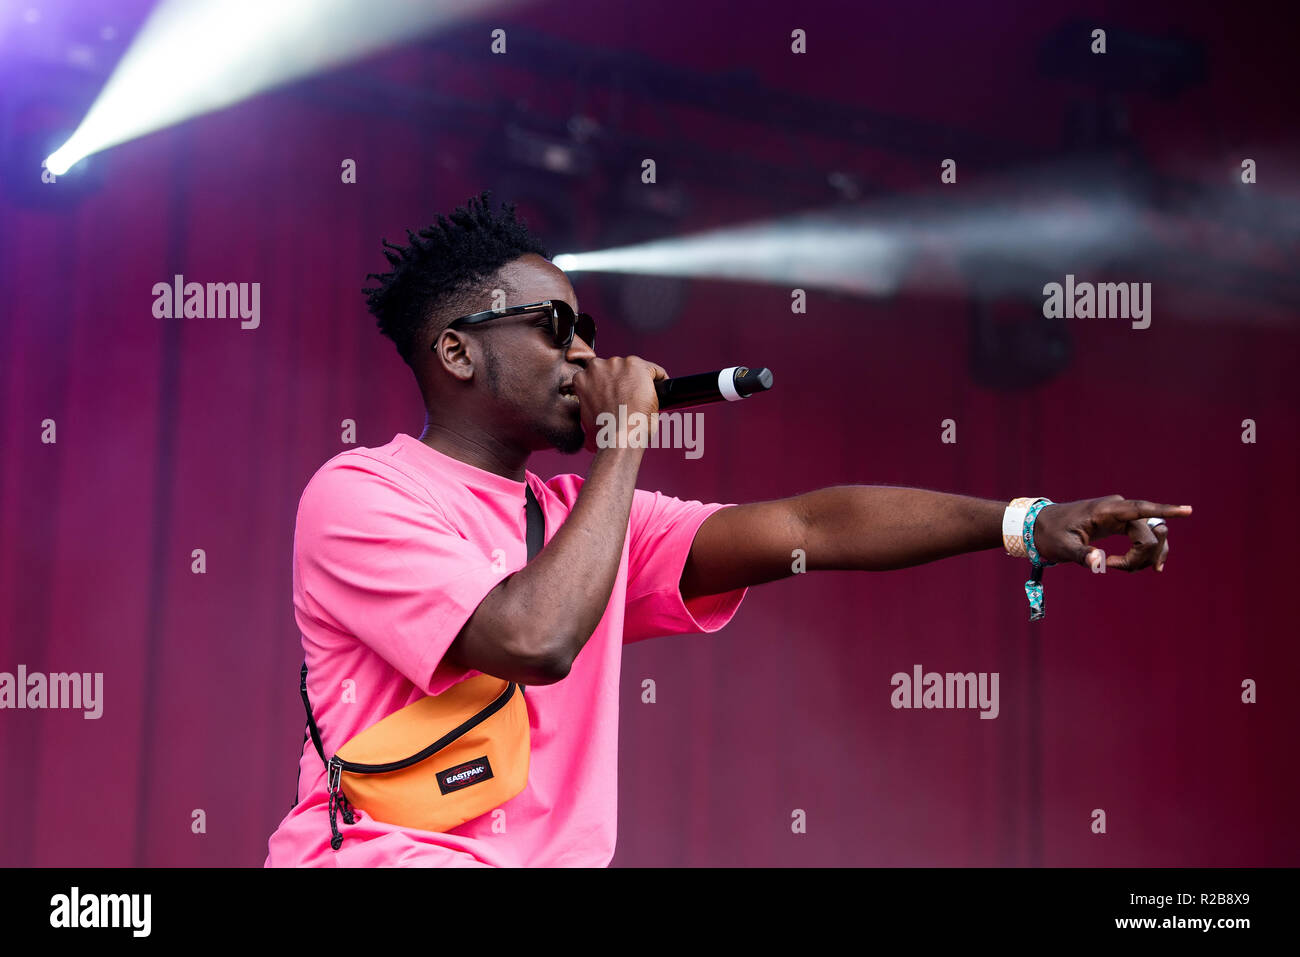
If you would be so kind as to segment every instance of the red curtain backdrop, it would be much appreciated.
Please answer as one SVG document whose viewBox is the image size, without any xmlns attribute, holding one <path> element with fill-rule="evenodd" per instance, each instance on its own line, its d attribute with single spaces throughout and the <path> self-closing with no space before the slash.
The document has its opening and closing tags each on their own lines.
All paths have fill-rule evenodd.
<svg viewBox="0 0 1300 957">
<path fill-rule="evenodd" d="M 602 354 L 639 354 L 680 375 L 740 363 L 771 367 L 776 389 L 739 406 L 707 410 L 702 459 L 666 449 L 647 453 L 638 486 L 705 501 L 764 501 L 834 484 L 901 484 L 1001 499 L 1039 493 L 1060 501 L 1118 493 L 1196 508 L 1173 528 L 1167 573 L 1097 575 L 1071 566 L 1047 570 L 1045 620 L 1028 623 L 1023 563 L 992 550 L 893 573 L 815 573 L 756 588 L 724 631 L 628 644 L 623 658 L 618 865 L 1296 865 L 1293 678 L 1300 670 L 1292 617 L 1300 334 L 1294 321 L 1254 324 L 1249 303 L 1226 301 L 1213 322 L 1176 313 L 1180 293 L 1156 285 L 1152 328 L 1083 320 L 1070 327 L 1076 353 L 1067 371 L 1046 385 L 1012 394 L 975 386 L 968 371 L 969 307 L 958 299 L 915 297 L 860 302 L 810 291 L 807 315 L 791 315 L 786 287 L 693 281 L 677 324 L 650 334 L 630 329 L 595 278 L 574 276 L 581 303 L 601 321 Z M 303 725 L 290 577 L 293 518 L 303 485 L 341 445 L 341 421 L 355 420 L 359 446 L 422 430 L 423 413 L 415 382 L 363 307 L 364 273 L 385 268 L 379 246 L 483 189 L 467 145 L 383 116 L 352 115 L 281 92 L 121 147 L 104 156 L 105 185 L 71 211 L 37 211 L 0 199 L 0 431 L 0 670 L 103 672 L 103 717 L 90 721 L 77 710 L 1 712 L 0 865 L 261 866 L 268 837 L 292 803 Z M 261 283 L 261 327 L 243 331 L 236 320 L 155 319 L 151 287 L 180 273 L 188 280 Z M 923 669 L 1000 673 L 1000 715 L 891 708 L 891 675 Z M 590 456 L 544 454 L 529 463 L 540 475 L 586 471 Z M 727 222 L 727 211 L 701 209 L 681 231 Z M 358 183 L 340 183 L 342 159 L 357 159 Z M 1258 704 L 1241 702 L 1243 679 L 1258 681 Z M 957 444 L 940 443 L 942 420 L 957 421 Z M 1258 422 L 1258 443 L 1240 441 L 1245 418 Z M 57 422 L 57 444 L 40 442 L 44 419 Z M 1106 811 L 1106 834 L 1091 832 L 1093 809 Z M 191 572 L 193 549 L 206 552 L 206 574 Z M 656 702 L 642 703 L 644 679 L 655 680 Z M 806 812 L 806 834 L 791 830 L 795 810 Z"/>
</svg>

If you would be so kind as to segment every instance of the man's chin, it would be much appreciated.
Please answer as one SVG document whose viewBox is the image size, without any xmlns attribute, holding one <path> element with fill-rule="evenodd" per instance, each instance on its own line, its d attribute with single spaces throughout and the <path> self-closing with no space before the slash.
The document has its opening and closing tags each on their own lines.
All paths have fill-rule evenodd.
<svg viewBox="0 0 1300 957">
<path fill-rule="evenodd" d="M 568 429 L 558 430 L 548 430 L 543 434 L 549 446 L 563 454 L 575 454 L 583 450 L 585 446 L 585 434 L 581 426 L 578 425 Z"/>
</svg>

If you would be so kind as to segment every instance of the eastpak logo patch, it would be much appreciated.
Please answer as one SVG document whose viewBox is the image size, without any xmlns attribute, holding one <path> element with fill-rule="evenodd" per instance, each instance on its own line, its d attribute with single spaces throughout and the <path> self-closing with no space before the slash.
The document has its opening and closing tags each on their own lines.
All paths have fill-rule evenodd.
<svg viewBox="0 0 1300 957">
<path fill-rule="evenodd" d="M 493 773 L 486 755 L 464 763 L 451 768 L 438 772 L 438 784 L 442 794 L 447 794 L 463 788 L 493 778 Z"/>
</svg>

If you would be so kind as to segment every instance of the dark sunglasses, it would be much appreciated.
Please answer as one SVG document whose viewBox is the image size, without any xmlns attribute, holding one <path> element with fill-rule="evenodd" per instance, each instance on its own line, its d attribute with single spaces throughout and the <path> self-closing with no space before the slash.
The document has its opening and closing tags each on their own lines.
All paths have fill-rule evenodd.
<svg viewBox="0 0 1300 957">
<path fill-rule="evenodd" d="M 555 346 L 568 350 L 576 333 L 586 344 L 594 349 L 596 332 L 594 319 L 586 313 L 575 314 L 572 308 L 563 300 L 545 300 L 539 302 L 484 311 L 455 319 L 446 327 L 452 329 L 500 318 L 537 312 L 549 313 Z M 431 348 L 436 351 L 437 347 L 436 341 Z"/>
</svg>

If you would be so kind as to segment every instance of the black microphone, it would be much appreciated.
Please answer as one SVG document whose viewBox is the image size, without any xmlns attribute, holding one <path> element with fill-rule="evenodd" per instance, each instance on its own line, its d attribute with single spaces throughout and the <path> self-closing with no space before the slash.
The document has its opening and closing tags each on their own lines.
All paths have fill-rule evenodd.
<svg viewBox="0 0 1300 957">
<path fill-rule="evenodd" d="M 655 381 L 660 411 L 723 401 L 735 401 L 771 388 L 773 380 L 771 371 L 766 368 L 731 367 L 718 371 Z"/>
</svg>

